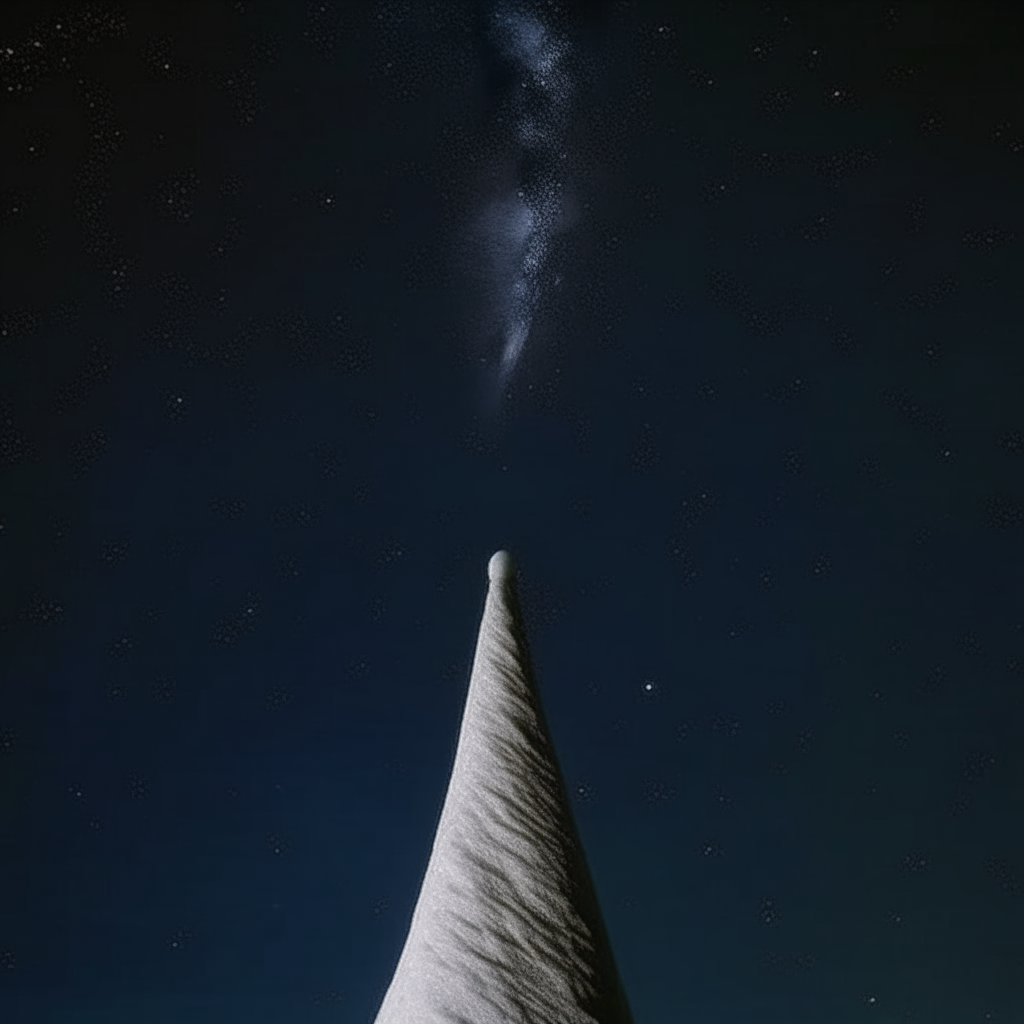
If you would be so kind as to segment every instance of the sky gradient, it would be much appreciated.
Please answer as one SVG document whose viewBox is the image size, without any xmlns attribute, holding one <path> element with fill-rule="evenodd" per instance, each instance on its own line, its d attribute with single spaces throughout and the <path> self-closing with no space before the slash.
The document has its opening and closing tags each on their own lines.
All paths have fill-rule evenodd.
<svg viewBox="0 0 1024 1024">
<path fill-rule="evenodd" d="M 512 550 L 539 689 L 636 1024 L 1010 1023 L 1024 1018 L 1022 687 L 1024 683 L 1024 429 L 1021 279 L 1024 129 L 1021 14 L 997 4 L 208 3 L 4 3 L 0 22 L 0 1018 L 7 1024 L 290 1024 L 373 1021 L 400 954 L 448 782 L 493 550 Z"/>
</svg>

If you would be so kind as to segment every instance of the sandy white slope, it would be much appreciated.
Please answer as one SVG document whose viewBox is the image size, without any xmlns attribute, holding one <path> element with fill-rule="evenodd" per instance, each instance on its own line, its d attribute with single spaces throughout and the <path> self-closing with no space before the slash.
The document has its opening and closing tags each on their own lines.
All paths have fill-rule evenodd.
<svg viewBox="0 0 1024 1024">
<path fill-rule="evenodd" d="M 630 1024 L 631 1020 L 534 681 L 517 601 L 513 562 L 505 551 L 492 556 L 488 569 L 490 581 L 451 778 L 428 865 L 401 957 L 375 1024 Z"/>
</svg>

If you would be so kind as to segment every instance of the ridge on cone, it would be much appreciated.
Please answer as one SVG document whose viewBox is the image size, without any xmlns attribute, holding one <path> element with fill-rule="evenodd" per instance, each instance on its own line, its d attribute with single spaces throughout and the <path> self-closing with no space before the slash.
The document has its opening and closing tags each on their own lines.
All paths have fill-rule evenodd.
<svg viewBox="0 0 1024 1024">
<path fill-rule="evenodd" d="M 508 551 L 497 551 L 488 562 L 489 585 L 449 784 L 429 859 L 401 955 L 375 1024 L 633 1024 L 540 700 L 518 604 L 514 563 Z"/>
</svg>

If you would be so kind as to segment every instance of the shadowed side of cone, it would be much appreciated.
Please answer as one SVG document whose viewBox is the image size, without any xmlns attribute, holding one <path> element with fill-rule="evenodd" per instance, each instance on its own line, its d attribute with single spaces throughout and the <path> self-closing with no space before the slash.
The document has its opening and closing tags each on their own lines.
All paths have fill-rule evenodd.
<svg viewBox="0 0 1024 1024">
<path fill-rule="evenodd" d="M 430 857 L 401 957 L 375 1024 L 633 1024 L 543 711 L 531 664 L 516 593 L 514 566 L 508 552 L 498 552 L 490 559 L 488 589 L 453 769 Z"/>
</svg>

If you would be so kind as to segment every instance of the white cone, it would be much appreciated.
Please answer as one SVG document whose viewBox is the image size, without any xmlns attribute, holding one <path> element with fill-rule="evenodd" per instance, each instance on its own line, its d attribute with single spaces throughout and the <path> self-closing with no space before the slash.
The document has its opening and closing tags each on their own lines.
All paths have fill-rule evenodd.
<svg viewBox="0 0 1024 1024">
<path fill-rule="evenodd" d="M 631 1024 L 632 1019 L 614 961 L 533 676 L 516 596 L 514 567 L 509 553 L 500 550 L 489 560 L 490 581 L 452 773 L 431 854 L 401 957 L 376 1019 L 376 1024 Z"/>
</svg>

